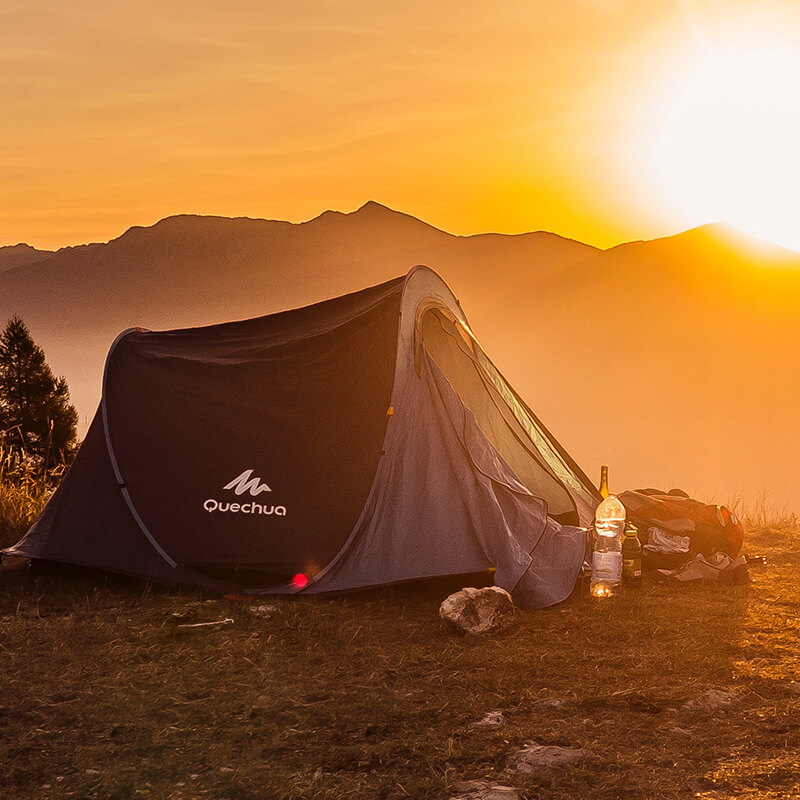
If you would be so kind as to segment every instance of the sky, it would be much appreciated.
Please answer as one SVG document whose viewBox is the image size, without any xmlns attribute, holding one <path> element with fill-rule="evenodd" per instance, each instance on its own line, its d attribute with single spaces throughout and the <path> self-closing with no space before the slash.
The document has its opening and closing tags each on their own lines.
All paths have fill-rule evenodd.
<svg viewBox="0 0 800 800">
<path fill-rule="evenodd" d="M 383 2 L 379 0 L 257 0 L 89 0 L 61 3 L 37 0 L 0 0 L 0 245 L 25 241 L 42 249 L 111 239 L 133 225 L 149 225 L 170 214 L 191 213 L 306 220 L 330 208 L 348 212 L 373 199 L 458 234 L 547 230 L 601 246 L 670 234 L 717 218 L 800 250 L 800 157 L 795 152 L 800 129 L 800 14 L 797 0 L 620 0 Z"/>
</svg>

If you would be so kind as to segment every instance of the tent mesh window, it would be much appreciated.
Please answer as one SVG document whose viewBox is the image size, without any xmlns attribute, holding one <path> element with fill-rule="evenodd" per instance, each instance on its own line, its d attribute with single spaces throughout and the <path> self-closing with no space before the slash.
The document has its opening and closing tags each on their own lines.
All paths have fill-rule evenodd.
<svg viewBox="0 0 800 800">
<path fill-rule="evenodd" d="M 437 365 L 466 407 L 470 409 L 483 432 L 520 481 L 531 493 L 547 502 L 549 515 L 565 524 L 579 524 L 575 503 L 566 486 L 592 502 L 592 498 L 539 421 L 521 401 L 466 328 L 441 309 L 429 308 L 422 316 L 419 327 L 422 346 Z"/>
</svg>

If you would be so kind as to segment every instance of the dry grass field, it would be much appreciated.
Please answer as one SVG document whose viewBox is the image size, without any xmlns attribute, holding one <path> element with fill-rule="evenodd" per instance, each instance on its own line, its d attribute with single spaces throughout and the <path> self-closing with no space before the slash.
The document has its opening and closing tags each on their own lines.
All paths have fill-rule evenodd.
<svg viewBox="0 0 800 800">
<path fill-rule="evenodd" d="M 395 587 L 329 598 L 269 599 L 250 604 L 91 572 L 6 561 L 0 579 L 0 796 L 6 800 L 45 798 L 226 798 L 244 800 L 408 798 L 444 800 L 458 794 L 458 781 L 484 779 L 519 788 L 521 798 L 785 798 L 800 795 L 800 527 L 751 529 L 744 549 L 766 556 L 766 565 L 751 567 L 752 584 L 671 586 L 651 582 L 601 602 L 579 591 L 567 602 L 549 610 L 520 612 L 514 629 L 493 638 L 471 639 L 451 633 L 438 618 L 438 603 L 461 583 L 448 581 Z M 527 742 L 582 748 L 586 756 L 569 765 L 529 775 L 504 771 L 508 756 Z M 233 619 L 218 630 L 180 629 L 173 616 L 178 611 L 189 621 Z M 732 693 L 725 706 L 698 708 L 711 689 Z M 505 722 L 497 727 L 472 726 L 488 712 L 501 710 Z M 249 606 L 268 603 L 276 608 L 269 618 L 256 616 Z"/>
</svg>

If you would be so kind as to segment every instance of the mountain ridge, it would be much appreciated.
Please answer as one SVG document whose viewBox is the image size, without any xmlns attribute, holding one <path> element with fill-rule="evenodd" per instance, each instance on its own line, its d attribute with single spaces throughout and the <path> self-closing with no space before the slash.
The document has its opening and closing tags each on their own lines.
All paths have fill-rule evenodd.
<svg viewBox="0 0 800 800">
<path fill-rule="evenodd" d="M 46 259 L 52 255 L 57 251 L 41 250 L 37 249 L 26 243 L 16 243 L 18 244 L 0 246 L 0 272 L 31 264 Z"/>
<path fill-rule="evenodd" d="M 116 242 L 146 231 L 160 231 L 188 223 L 215 223 L 239 225 L 245 224 L 279 226 L 287 229 L 310 227 L 329 220 L 344 221 L 358 221 L 371 216 L 383 221 L 392 220 L 414 225 L 433 232 L 457 239 L 470 240 L 488 238 L 507 240 L 534 237 L 550 237 L 577 244 L 596 252 L 625 252 L 646 245 L 682 244 L 699 238 L 716 241 L 718 245 L 729 241 L 731 252 L 742 251 L 753 253 L 762 260 L 785 264 L 793 268 L 800 264 L 800 254 L 769 241 L 745 233 L 724 222 L 711 222 L 666 235 L 647 239 L 637 239 L 602 248 L 544 229 L 510 233 L 488 231 L 470 234 L 455 234 L 374 200 L 368 200 L 353 211 L 326 210 L 313 217 L 299 222 L 248 216 L 230 216 L 211 214 L 183 213 L 168 215 L 149 225 L 134 225 L 106 241 L 66 245 L 56 250 L 39 250 L 24 242 L 11 245 L 0 245 L 0 270 L 5 256 L 13 251 L 26 251 L 32 254 L 28 259 L 20 255 L 21 266 L 59 253 Z"/>
</svg>

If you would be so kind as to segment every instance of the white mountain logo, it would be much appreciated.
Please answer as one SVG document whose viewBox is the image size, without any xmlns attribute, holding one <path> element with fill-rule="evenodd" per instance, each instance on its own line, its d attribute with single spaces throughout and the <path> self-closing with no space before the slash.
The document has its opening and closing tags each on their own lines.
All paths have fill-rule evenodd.
<svg viewBox="0 0 800 800">
<path fill-rule="evenodd" d="M 272 492 L 271 488 L 266 484 L 261 482 L 260 477 L 255 477 L 251 478 L 253 471 L 252 469 L 247 469 L 238 476 L 223 487 L 226 490 L 233 490 L 238 497 L 249 491 L 250 495 L 255 497 L 264 492 Z"/>
</svg>

